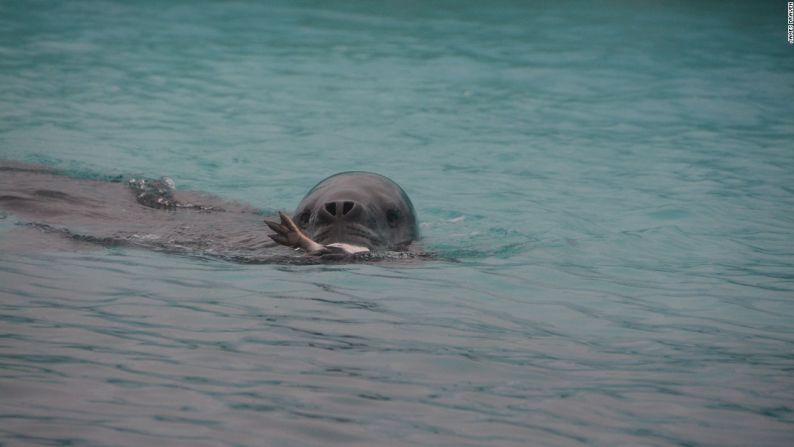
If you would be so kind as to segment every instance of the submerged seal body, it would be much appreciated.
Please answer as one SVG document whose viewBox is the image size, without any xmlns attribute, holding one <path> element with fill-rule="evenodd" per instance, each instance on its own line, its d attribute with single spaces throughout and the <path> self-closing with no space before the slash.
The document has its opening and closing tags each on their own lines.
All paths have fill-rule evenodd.
<svg viewBox="0 0 794 447">
<path fill-rule="evenodd" d="M 284 245 L 300 247 L 313 254 L 322 254 L 335 250 L 353 254 L 368 251 L 404 251 L 419 235 L 415 211 L 410 199 L 399 185 L 385 176 L 369 172 L 351 171 L 333 175 L 321 181 L 309 191 L 296 208 L 292 219 L 282 214 L 280 224 L 270 221 L 265 221 L 277 233 L 271 238 Z"/>
</svg>

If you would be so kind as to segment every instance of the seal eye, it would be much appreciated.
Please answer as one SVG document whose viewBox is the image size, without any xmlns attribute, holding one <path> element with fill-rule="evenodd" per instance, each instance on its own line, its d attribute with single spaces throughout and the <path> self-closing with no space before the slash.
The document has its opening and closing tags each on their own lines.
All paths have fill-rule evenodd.
<svg viewBox="0 0 794 447">
<path fill-rule="evenodd" d="M 305 209 L 298 217 L 298 221 L 299 225 L 303 226 L 307 225 L 310 219 L 311 215 L 310 211 L 306 210 Z"/>
<path fill-rule="evenodd" d="M 395 209 L 391 209 L 386 212 L 386 215 L 387 221 L 390 227 L 395 227 L 399 221 L 400 217 L 399 211 Z"/>
</svg>

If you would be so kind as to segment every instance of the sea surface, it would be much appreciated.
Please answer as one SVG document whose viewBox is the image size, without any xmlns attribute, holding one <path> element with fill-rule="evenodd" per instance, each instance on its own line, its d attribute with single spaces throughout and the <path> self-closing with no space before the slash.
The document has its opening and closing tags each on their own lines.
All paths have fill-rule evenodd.
<svg viewBox="0 0 794 447">
<path fill-rule="evenodd" d="M 418 210 L 424 248 L 439 255 L 423 262 L 304 266 L 250 265 L 118 247 L 0 251 L 0 446 L 794 446 L 794 47 L 786 42 L 786 2 L 318 1 L 0 1 L 0 6 L 0 158 L 50 166 L 76 176 L 170 175 L 182 189 L 205 191 L 270 212 L 293 209 L 311 185 L 336 171 L 365 170 L 383 173 L 403 185 Z M 7 212 L 0 219 L 0 239 L 11 237 L 22 219 Z"/>
</svg>

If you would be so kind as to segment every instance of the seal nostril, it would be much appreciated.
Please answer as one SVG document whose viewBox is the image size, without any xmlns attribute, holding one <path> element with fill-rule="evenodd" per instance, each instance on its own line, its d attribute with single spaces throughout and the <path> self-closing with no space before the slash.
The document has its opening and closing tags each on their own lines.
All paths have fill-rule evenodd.
<svg viewBox="0 0 794 447">
<path fill-rule="evenodd" d="M 336 203 L 332 202 L 328 202 L 330 203 L 326 203 L 325 206 L 326 211 L 333 216 L 336 216 Z"/>
<path fill-rule="evenodd" d="M 345 201 L 343 204 L 342 214 L 345 215 L 349 213 L 353 208 L 354 207 L 354 203 L 351 201 Z"/>
</svg>

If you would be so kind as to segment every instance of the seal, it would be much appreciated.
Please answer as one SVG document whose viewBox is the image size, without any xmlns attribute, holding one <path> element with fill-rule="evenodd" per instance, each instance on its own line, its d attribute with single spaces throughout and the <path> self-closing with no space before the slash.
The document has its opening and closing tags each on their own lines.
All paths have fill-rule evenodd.
<svg viewBox="0 0 794 447">
<path fill-rule="evenodd" d="M 345 172 L 326 178 L 310 190 L 299 204 L 292 217 L 282 213 L 270 217 L 266 224 L 276 233 L 272 233 L 262 224 L 263 214 L 259 208 L 200 192 L 177 189 L 174 180 L 168 177 L 159 178 L 91 175 L 75 177 L 47 167 L 0 160 L 0 221 L 10 212 L 15 224 L 12 230 L 0 232 L 0 252 L 59 249 L 82 249 L 92 246 L 122 246 L 218 259 L 247 264 L 291 264 L 306 265 L 330 262 L 373 262 L 433 258 L 412 242 L 419 238 L 415 213 L 409 197 L 396 183 L 381 175 L 365 172 Z"/>
<path fill-rule="evenodd" d="M 266 219 L 265 223 L 276 233 L 269 236 L 277 243 L 292 247 L 301 248 L 311 255 L 323 255 L 331 253 L 355 254 L 376 251 L 404 251 L 419 235 L 414 207 L 409 197 L 399 185 L 383 175 L 361 171 L 351 171 L 333 175 L 321 181 L 309 191 L 296 208 L 293 219 L 283 213 L 279 213 L 281 222 Z"/>
</svg>

